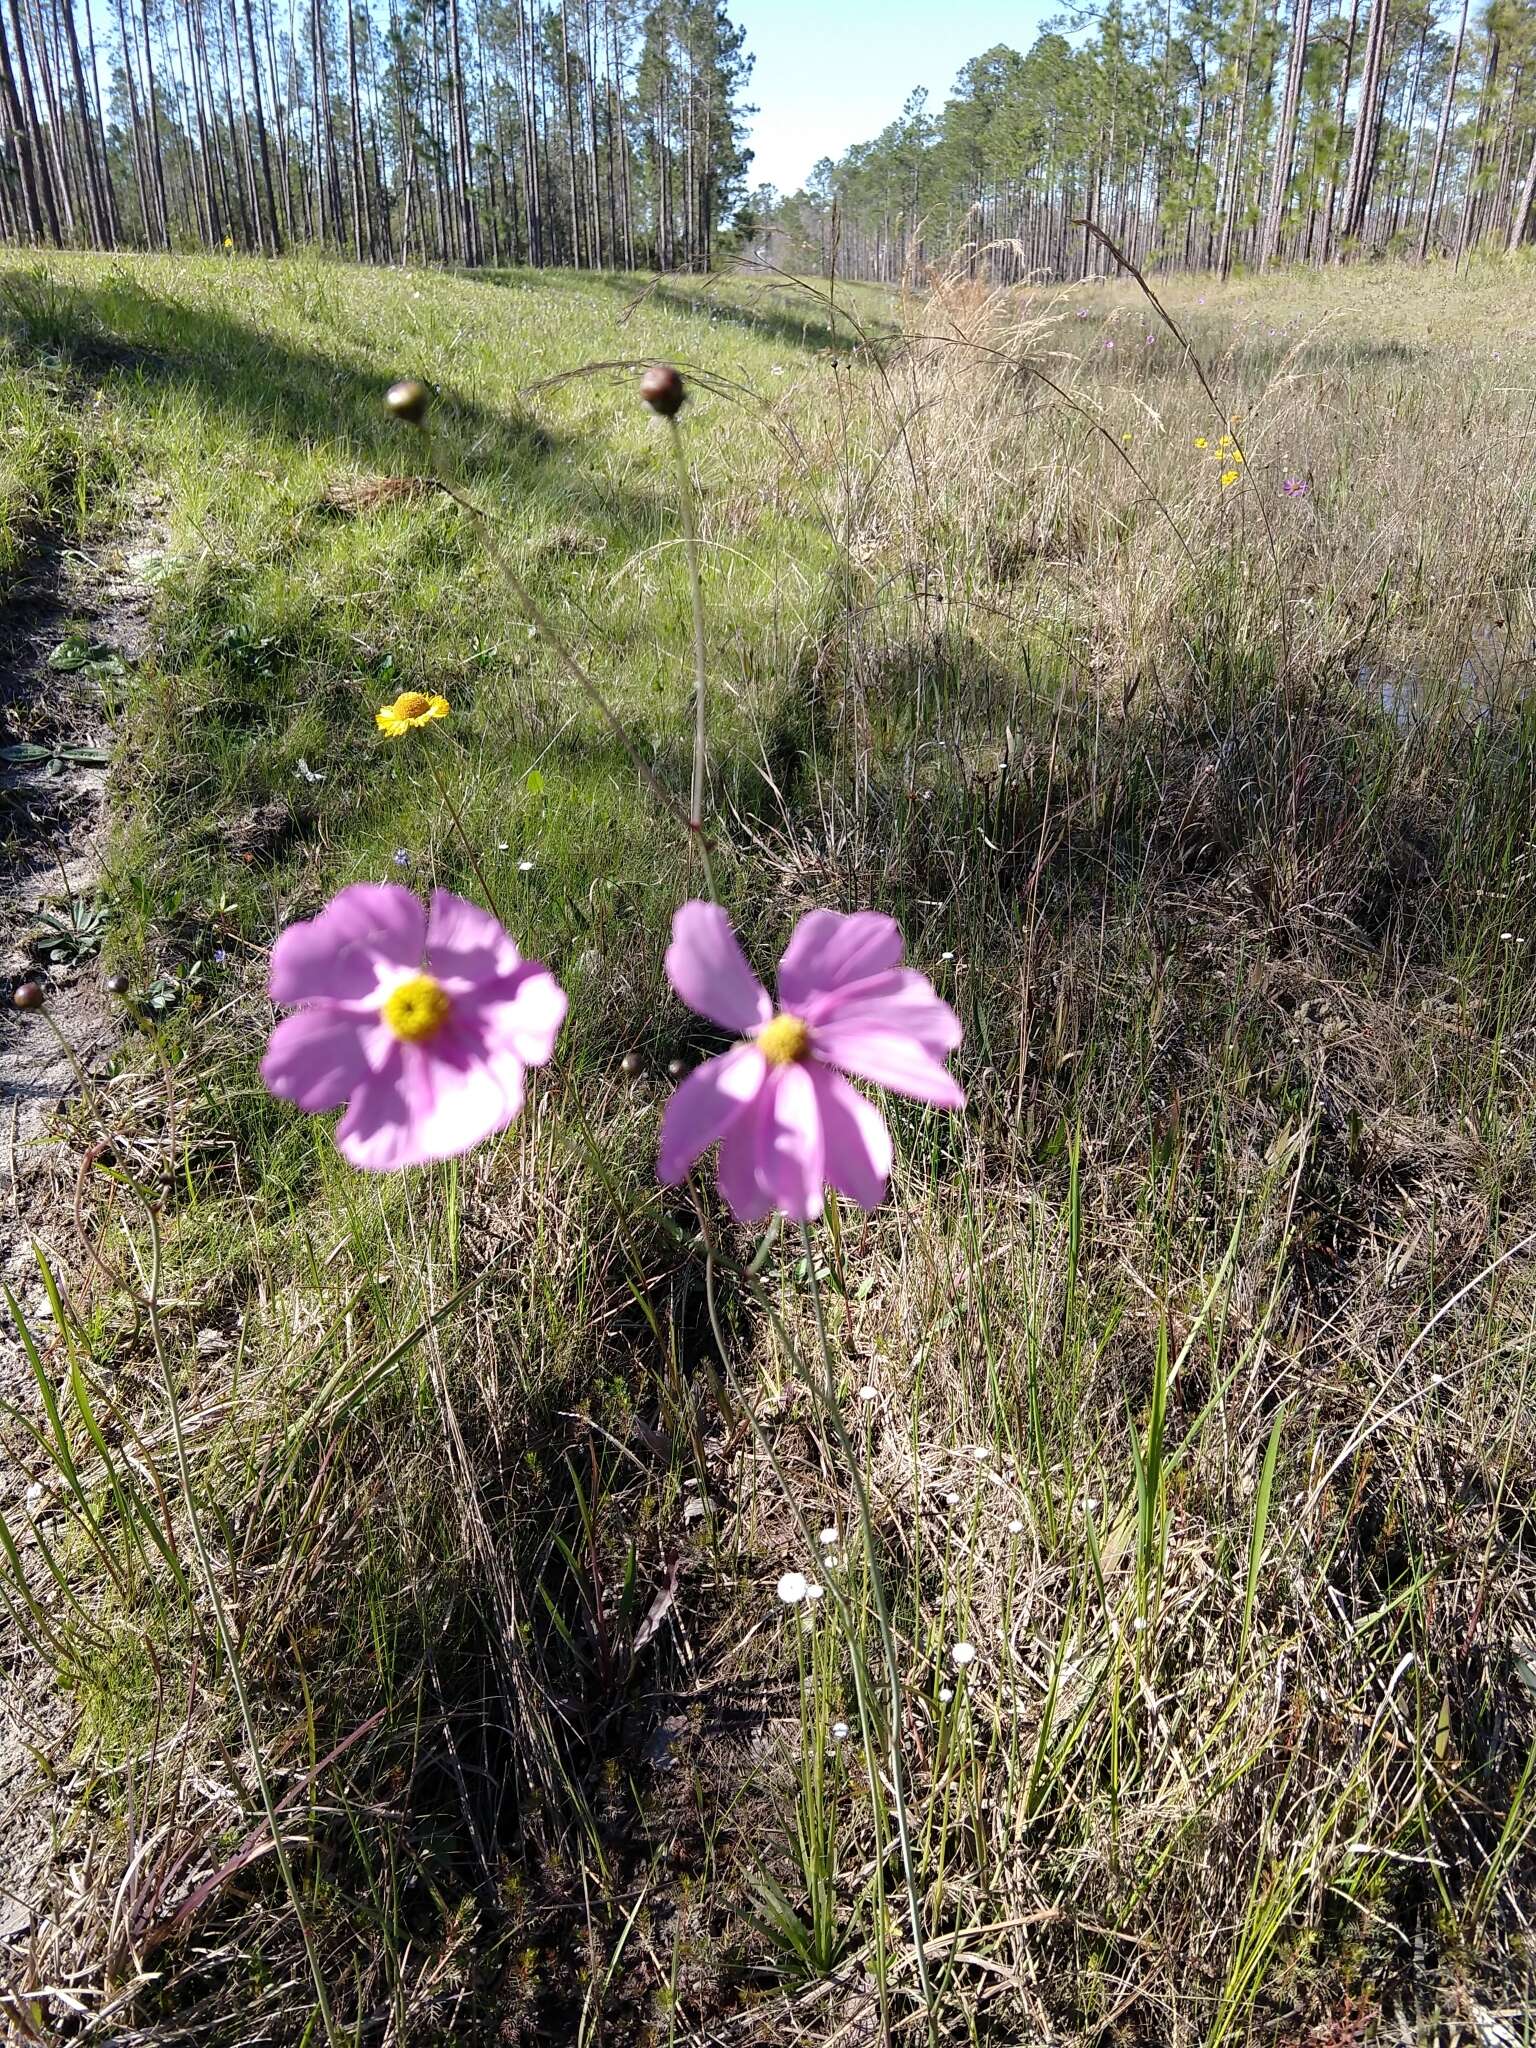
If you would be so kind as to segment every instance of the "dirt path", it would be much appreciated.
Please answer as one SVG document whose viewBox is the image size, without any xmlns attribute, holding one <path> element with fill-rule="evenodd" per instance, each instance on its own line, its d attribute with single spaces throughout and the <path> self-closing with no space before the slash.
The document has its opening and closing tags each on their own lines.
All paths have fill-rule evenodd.
<svg viewBox="0 0 1536 2048">
<path fill-rule="evenodd" d="M 72 1264 L 68 1239 L 77 1147 L 54 1136 L 59 1109 L 80 1086 L 72 1060 L 42 1015 L 17 1013 L 9 998 L 18 983 L 35 979 L 46 989 L 47 1012 L 88 1074 L 100 1070 L 119 1042 L 122 1023 L 102 984 L 96 916 L 105 855 L 108 750 L 114 700 L 149 639 L 150 590 L 132 564 L 146 537 L 137 532 L 86 554 L 46 541 L 0 611 L 0 1205 L 0 1272 L 42 1342 L 48 1326 L 47 1305 L 31 1246 L 42 1240 Z M 0 1990 L 34 1937 L 51 1858 L 32 1729 L 58 1709 L 50 1672 L 13 1637 L 0 1658 Z M 33 1455 L 0 1460 L 0 1506 L 28 1570 L 37 1564 L 33 1519 L 47 1517 L 51 1472 L 35 1446 Z M 9 1317 L 0 1308 L 0 1413 L 42 1418 L 38 1388 Z M 5 1438 L 26 1444 L 25 1431 L 7 1429 Z"/>
<path fill-rule="evenodd" d="M 0 1150 L 0 1185 L 12 1219 L 0 1265 L 11 1280 L 29 1260 L 26 1225 L 41 1225 L 53 1211 L 56 1174 L 47 1132 L 58 1107 L 79 1086 L 72 1060 L 42 1017 L 18 1015 L 7 998 L 19 982 L 37 979 L 47 990 L 48 1014 L 88 1071 L 112 1049 L 120 1026 L 101 984 L 93 919 L 104 860 L 107 749 L 113 700 L 148 641 L 150 590 L 129 564 L 142 535 L 87 555 L 52 543 L 40 547 L 27 578 L 13 590 L 0 613 L 0 942 Z"/>
</svg>

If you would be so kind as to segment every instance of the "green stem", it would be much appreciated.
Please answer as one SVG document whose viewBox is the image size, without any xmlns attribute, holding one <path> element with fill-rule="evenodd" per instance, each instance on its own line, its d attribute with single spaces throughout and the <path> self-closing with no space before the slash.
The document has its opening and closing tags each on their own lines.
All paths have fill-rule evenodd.
<svg viewBox="0 0 1536 2048">
<path fill-rule="evenodd" d="M 158 1299 L 162 1259 L 158 1215 L 149 1208 L 151 1253 L 149 1273 L 145 1274 L 136 1244 L 131 1247 L 144 1289 L 144 1303 L 162 1384 L 166 1393 L 181 1492 L 191 1528 L 197 1558 L 231 1680 L 280 1873 L 296 1917 L 314 1985 L 318 2008 L 328 2043 L 337 2048 L 338 2037 L 318 1954 L 300 1899 L 296 1880 L 283 1842 L 280 1823 L 239 1668 L 236 1642 L 223 1606 L 196 1508 L 177 1396 L 160 1329 Z"/>
<path fill-rule="evenodd" d="M 704 613 L 692 483 L 687 464 L 679 421 L 675 414 L 668 419 L 668 437 L 677 474 L 680 514 L 690 586 L 695 677 L 695 728 L 689 828 L 701 854 L 707 891 L 712 900 L 718 900 L 703 820 L 707 759 L 706 713 L 707 691 L 707 668 Z"/>
<path fill-rule="evenodd" d="M 887 1997 L 885 1895 L 885 1831 L 876 1790 L 880 1778 L 881 1718 L 867 1691 L 865 1662 L 856 1642 L 855 1615 L 846 1591 L 832 1578 L 826 1587 L 848 1643 L 857 1714 L 871 1791 L 871 1809 L 876 1841 L 874 1865 L 877 1910 L 874 1925 L 875 1973 L 881 2012 L 882 2040 L 891 2038 Z M 793 1335 L 785 1326 L 755 1277 L 763 1257 L 777 1238 L 778 1218 L 774 1220 L 749 1268 L 721 1255 L 713 1242 L 701 1208 L 699 1215 L 701 1233 L 706 1247 L 706 1296 L 711 1325 L 725 1374 L 730 1378 L 729 1349 L 719 1319 L 713 1284 L 713 1268 L 723 1262 L 759 1304 L 808 1388 L 815 1386 Z M 740 1411 L 763 1458 L 774 1475 L 798 1527 L 808 1556 L 817 1553 L 816 1533 L 799 1502 L 799 1493 L 782 1467 L 772 1443 L 758 1419 L 750 1393 L 740 1395 Z"/>
<path fill-rule="evenodd" d="M 40 1008 L 41 1016 L 68 1059 L 87 1101 L 100 1112 L 100 1108 L 95 1089 L 74 1047 L 50 1014 L 46 1002 Z"/>
<path fill-rule="evenodd" d="M 467 858 L 484 894 L 487 906 L 498 921 L 502 921 L 495 897 L 475 849 L 468 835 L 459 812 L 449 792 L 446 782 L 429 753 L 428 758 L 429 768 Z"/>
<path fill-rule="evenodd" d="M 644 760 L 623 723 L 534 598 L 499 535 L 490 514 L 456 484 L 436 458 L 435 444 L 428 428 L 421 426 L 419 430 L 427 451 L 428 468 L 440 488 L 475 519 L 520 609 L 554 652 L 560 664 L 608 728 L 647 788 L 662 806 L 692 830 L 683 808 L 665 787 L 649 763 Z"/>
<path fill-rule="evenodd" d="M 900 1750 L 903 1712 L 903 1697 L 895 1641 L 875 1546 L 871 1505 L 861 1465 L 843 1419 L 837 1392 L 835 1372 L 809 1223 L 802 1223 L 801 1232 L 825 1373 L 824 1405 L 854 1482 L 876 1620 L 888 1680 L 888 1759 L 899 1848 L 907 1894 L 916 1965 L 932 2042 L 938 2043 L 937 2016 L 926 1960 L 921 1903 L 912 1854 L 906 1808 L 905 1779 Z"/>
</svg>

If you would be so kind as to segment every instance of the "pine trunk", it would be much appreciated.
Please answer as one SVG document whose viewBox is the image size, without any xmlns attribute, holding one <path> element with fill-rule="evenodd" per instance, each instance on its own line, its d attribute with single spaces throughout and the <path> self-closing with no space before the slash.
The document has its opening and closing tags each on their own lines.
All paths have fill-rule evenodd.
<svg viewBox="0 0 1536 2048">
<path fill-rule="evenodd" d="M 1460 19 L 1439 120 L 1418 250 L 1419 263 L 1425 262 L 1437 212 L 1437 204 L 1469 12 L 1469 0 L 1462 0 Z"/>
</svg>

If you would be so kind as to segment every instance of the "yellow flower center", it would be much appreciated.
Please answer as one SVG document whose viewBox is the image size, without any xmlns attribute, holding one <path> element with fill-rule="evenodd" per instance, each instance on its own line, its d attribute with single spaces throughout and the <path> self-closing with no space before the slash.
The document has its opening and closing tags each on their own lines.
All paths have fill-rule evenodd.
<svg viewBox="0 0 1536 2048">
<path fill-rule="evenodd" d="M 780 1013 L 759 1031 L 756 1042 L 770 1066 L 780 1066 L 792 1063 L 804 1057 L 809 1045 L 810 1034 L 808 1025 L 800 1018 L 788 1013 Z"/>
<path fill-rule="evenodd" d="M 398 986 L 383 1003 L 382 1013 L 384 1020 L 397 1037 L 407 1042 L 420 1043 L 430 1039 L 439 1031 L 450 1013 L 451 1001 L 449 995 L 433 977 L 423 973 L 412 977 Z"/>
<path fill-rule="evenodd" d="M 393 708 L 397 716 L 406 719 L 414 719 L 424 717 L 432 708 L 431 699 L 424 693 L 412 691 L 400 694 Z"/>
</svg>

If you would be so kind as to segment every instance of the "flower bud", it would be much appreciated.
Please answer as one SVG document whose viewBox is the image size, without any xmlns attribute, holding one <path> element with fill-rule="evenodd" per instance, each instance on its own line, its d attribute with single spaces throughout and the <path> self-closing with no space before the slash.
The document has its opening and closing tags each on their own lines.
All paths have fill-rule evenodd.
<svg viewBox="0 0 1536 2048">
<path fill-rule="evenodd" d="M 658 364 L 646 370 L 641 379 L 640 390 L 643 399 L 658 415 L 669 418 L 675 416 L 684 403 L 687 395 L 682 377 L 674 365 Z"/>
<path fill-rule="evenodd" d="M 675 1081 L 684 1078 L 689 1070 L 687 1061 L 681 1058 L 674 1058 L 668 1064 L 667 1070 L 669 1077 Z"/>
<path fill-rule="evenodd" d="M 35 982 L 28 981 L 20 984 L 13 991 L 12 1000 L 13 1006 L 20 1011 L 34 1011 L 42 1008 L 44 1001 L 44 993 L 40 985 Z"/>
<path fill-rule="evenodd" d="M 115 997 L 125 997 L 130 991 L 130 981 L 126 975 L 118 973 L 106 977 L 104 983 L 106 993 Z"/>
<path fill-rule="evenodd" d="M 643 1063 L 639 1053 L 633 1050 L 626 1053 L 620 1062 L 622 1072 L 628 1077 L 632 1078 L 640 1073 Z"/>
<path fill-rule="evenodd" d="M 392 383 L 386 392 L 384 402 L 387 409 L 397 419 L 412 425 L 421 425 L 424 421 L 431 402 L 431 392 L 426 383 L 419 378 L 405 378 Z"/>
</svg>

